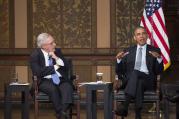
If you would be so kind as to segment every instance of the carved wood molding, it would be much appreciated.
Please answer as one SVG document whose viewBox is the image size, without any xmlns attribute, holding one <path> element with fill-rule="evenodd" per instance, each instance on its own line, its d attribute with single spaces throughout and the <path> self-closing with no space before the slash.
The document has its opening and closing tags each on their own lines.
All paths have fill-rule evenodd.
<svg viewBox="0 0 179 119">
<path fill-rule="evenodd" d="M 92 62 L 93 65 L 98 64 L 111 65 L 112 62 L 112 65 L 115 60 L 115 56 L 120 49 L 101 48 L 97 48 L 92 50 L 90 48 L 86 48 L 84 49 L 62 49 L 62 51 L 65 57 L 69 57 L 73 59 L 75 61 L 81 61 Z M 17 48 L 15 49 L 0 49 L 0 65 L 22 65 L 24 66 L 28 65 L 29 59 L 31 52 L 35 49 Z"/>
<path fill-rule="evenodd" d="M 140 24 L 140 20 L 142 15 L 144 5 L 144 1 L 142 0 L 133 0 L 135 1 L 127 0 L 110 0 L 111 16 L 110 15 L 111 21 L 111 47 L 114 48 L 125 48 L 133 44 L 134 43 L 132 33 L 134 28 Z"/>
<path fill-rule="evenodd" d="M 0 38 L 1 39 L 0 46 L 2 48 L 13 48 L 15 46 L 14 35 L 15 37 L 14 32 L 14 21 L 15 23 L 14 18 L 14 0 L 4 0 L 0 2 L 0 35 L 1 33 Z"/>
<path fill-rule="evenodd" d="M 28 48 L 32 48 L 36 47 L 35 42 L 37 35 L 43 32 L 47 32 L 51 34 L 54 38 L 56 41 L 58 47 L 65 48 L 90 48 L 92 49 L 96 47 L 96 31 L 97 27 L 96 22 L 96 16 L 97 14 L 96 9 L 96 5 L 97 1 L 95 0 L 76 1 L 70 0 L 47 0 L 43 1 L 35 0 L 28 0 Z"/>
</svg>

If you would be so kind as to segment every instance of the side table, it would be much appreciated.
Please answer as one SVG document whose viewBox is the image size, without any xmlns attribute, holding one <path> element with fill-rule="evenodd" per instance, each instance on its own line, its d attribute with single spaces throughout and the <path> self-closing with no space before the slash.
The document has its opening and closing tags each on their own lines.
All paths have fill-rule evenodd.
<svg viewBox="0 0 179 119">
<path fill-rule="evenodd" d="M 5 119 L 11 119 L 11 112 L 12 108 L 11 104 L 12 106 L 11 96 L 13 92 L 21 92 L 21 96 L 22 98 L 21 102 L 22 106 L 22 119 L 29 119 L 29 104 L 28 100 L 29 92 L 29 86 L 28 82 L 27 84 L 23 84 L 15 83 L 13 84 L 6 84 L 5 87 L 5 108 L 4 115 Z"/>
<path fill-rule="evenodd" d="M 112 91 L 113 87 L 111 82 L 107 83 L 101 83 L 97 84 L 93 83 L 86 84 L 86 88 L 87 98 L 87 119 L 97 119 L 97 113 L 96 106 L 97 98 L 96 94 L 97 90 L 104 90 L 104 119 L 112 119 Z"/>
</svg>

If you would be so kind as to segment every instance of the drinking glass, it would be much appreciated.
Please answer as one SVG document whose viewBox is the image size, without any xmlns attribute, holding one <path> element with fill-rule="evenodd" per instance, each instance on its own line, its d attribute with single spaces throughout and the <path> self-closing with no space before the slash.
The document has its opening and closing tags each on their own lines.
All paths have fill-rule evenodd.
<svg viewBox="0 0 179 119">
<path fill-rule="evenodd" d="M 103 73 L 96 73 L 97 79 L 97 83 L 103 83 L 102 79 Z"/>
</svg>

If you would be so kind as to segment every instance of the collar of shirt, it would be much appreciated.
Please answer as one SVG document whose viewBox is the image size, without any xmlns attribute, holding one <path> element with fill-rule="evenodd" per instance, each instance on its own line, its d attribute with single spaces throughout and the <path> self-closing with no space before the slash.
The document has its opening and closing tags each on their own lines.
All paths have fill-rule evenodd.
<svg viewBox="0 0 179 119">
<path fill-rule="evenodd" d="M 49 66 L 49 60 L 48 62 L 49 57 L 48 53 L 42 49 L 41 50 L 44 56 L 45 60 L 45 65 L 48 66 Z"/>
<path fill-rule="evenodd" d="M 142 46 L 138 44 L 137 46 L 137 50 L 140 48 L 142 48 L 142 50 L 146 50 L 147 44 L 146 44 Z"/>
<path fill-rule="evenodd" d="M 143 45 L 144 46 L 137 45 L 137 51 L 135 52 L 139 53 L 138 52 L 139 48 L 142 48 L 142 62 L 141 66 L 140 71 L 146 73 L 147 75 L 149 71 L 148 70 L 146 62 L 146 52 L 147 44 Z M 138 54 L 136 54 L 136 59 L 137 57 Z"/>
<path fill-rule="evenodd" d="M 49 62 L 48 59 L 49 61 L 49 56 L 47 52 L 42 49 L 41 50 L 44 56 L 45 60 L 45 66 L 49 66 Z M 44 76 L 44 78 L 51 78 L 51 75 L 46 75 L 48 76 Z M 60 77 L 62 77 L 60 73 L 56 71 L 57 75 Z M 60 58 L 60 60 L 61 60 L 61 59 Z M 64 67 L 64 64 L 63 65 Z"/>
</svg>

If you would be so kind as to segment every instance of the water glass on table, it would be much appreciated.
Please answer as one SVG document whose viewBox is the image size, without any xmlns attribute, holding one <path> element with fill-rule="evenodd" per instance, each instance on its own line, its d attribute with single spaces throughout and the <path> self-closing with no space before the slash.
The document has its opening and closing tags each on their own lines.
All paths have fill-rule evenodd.
<svg viewBox="0 0 179 119">
<path fill-rule="evenodd" d="M 103 73 L 96 73 L 97 79 L 97 83 L 103 83 L 102 79 L 103 79 L 102 75 L 103 77 Z"/>
</svg>

